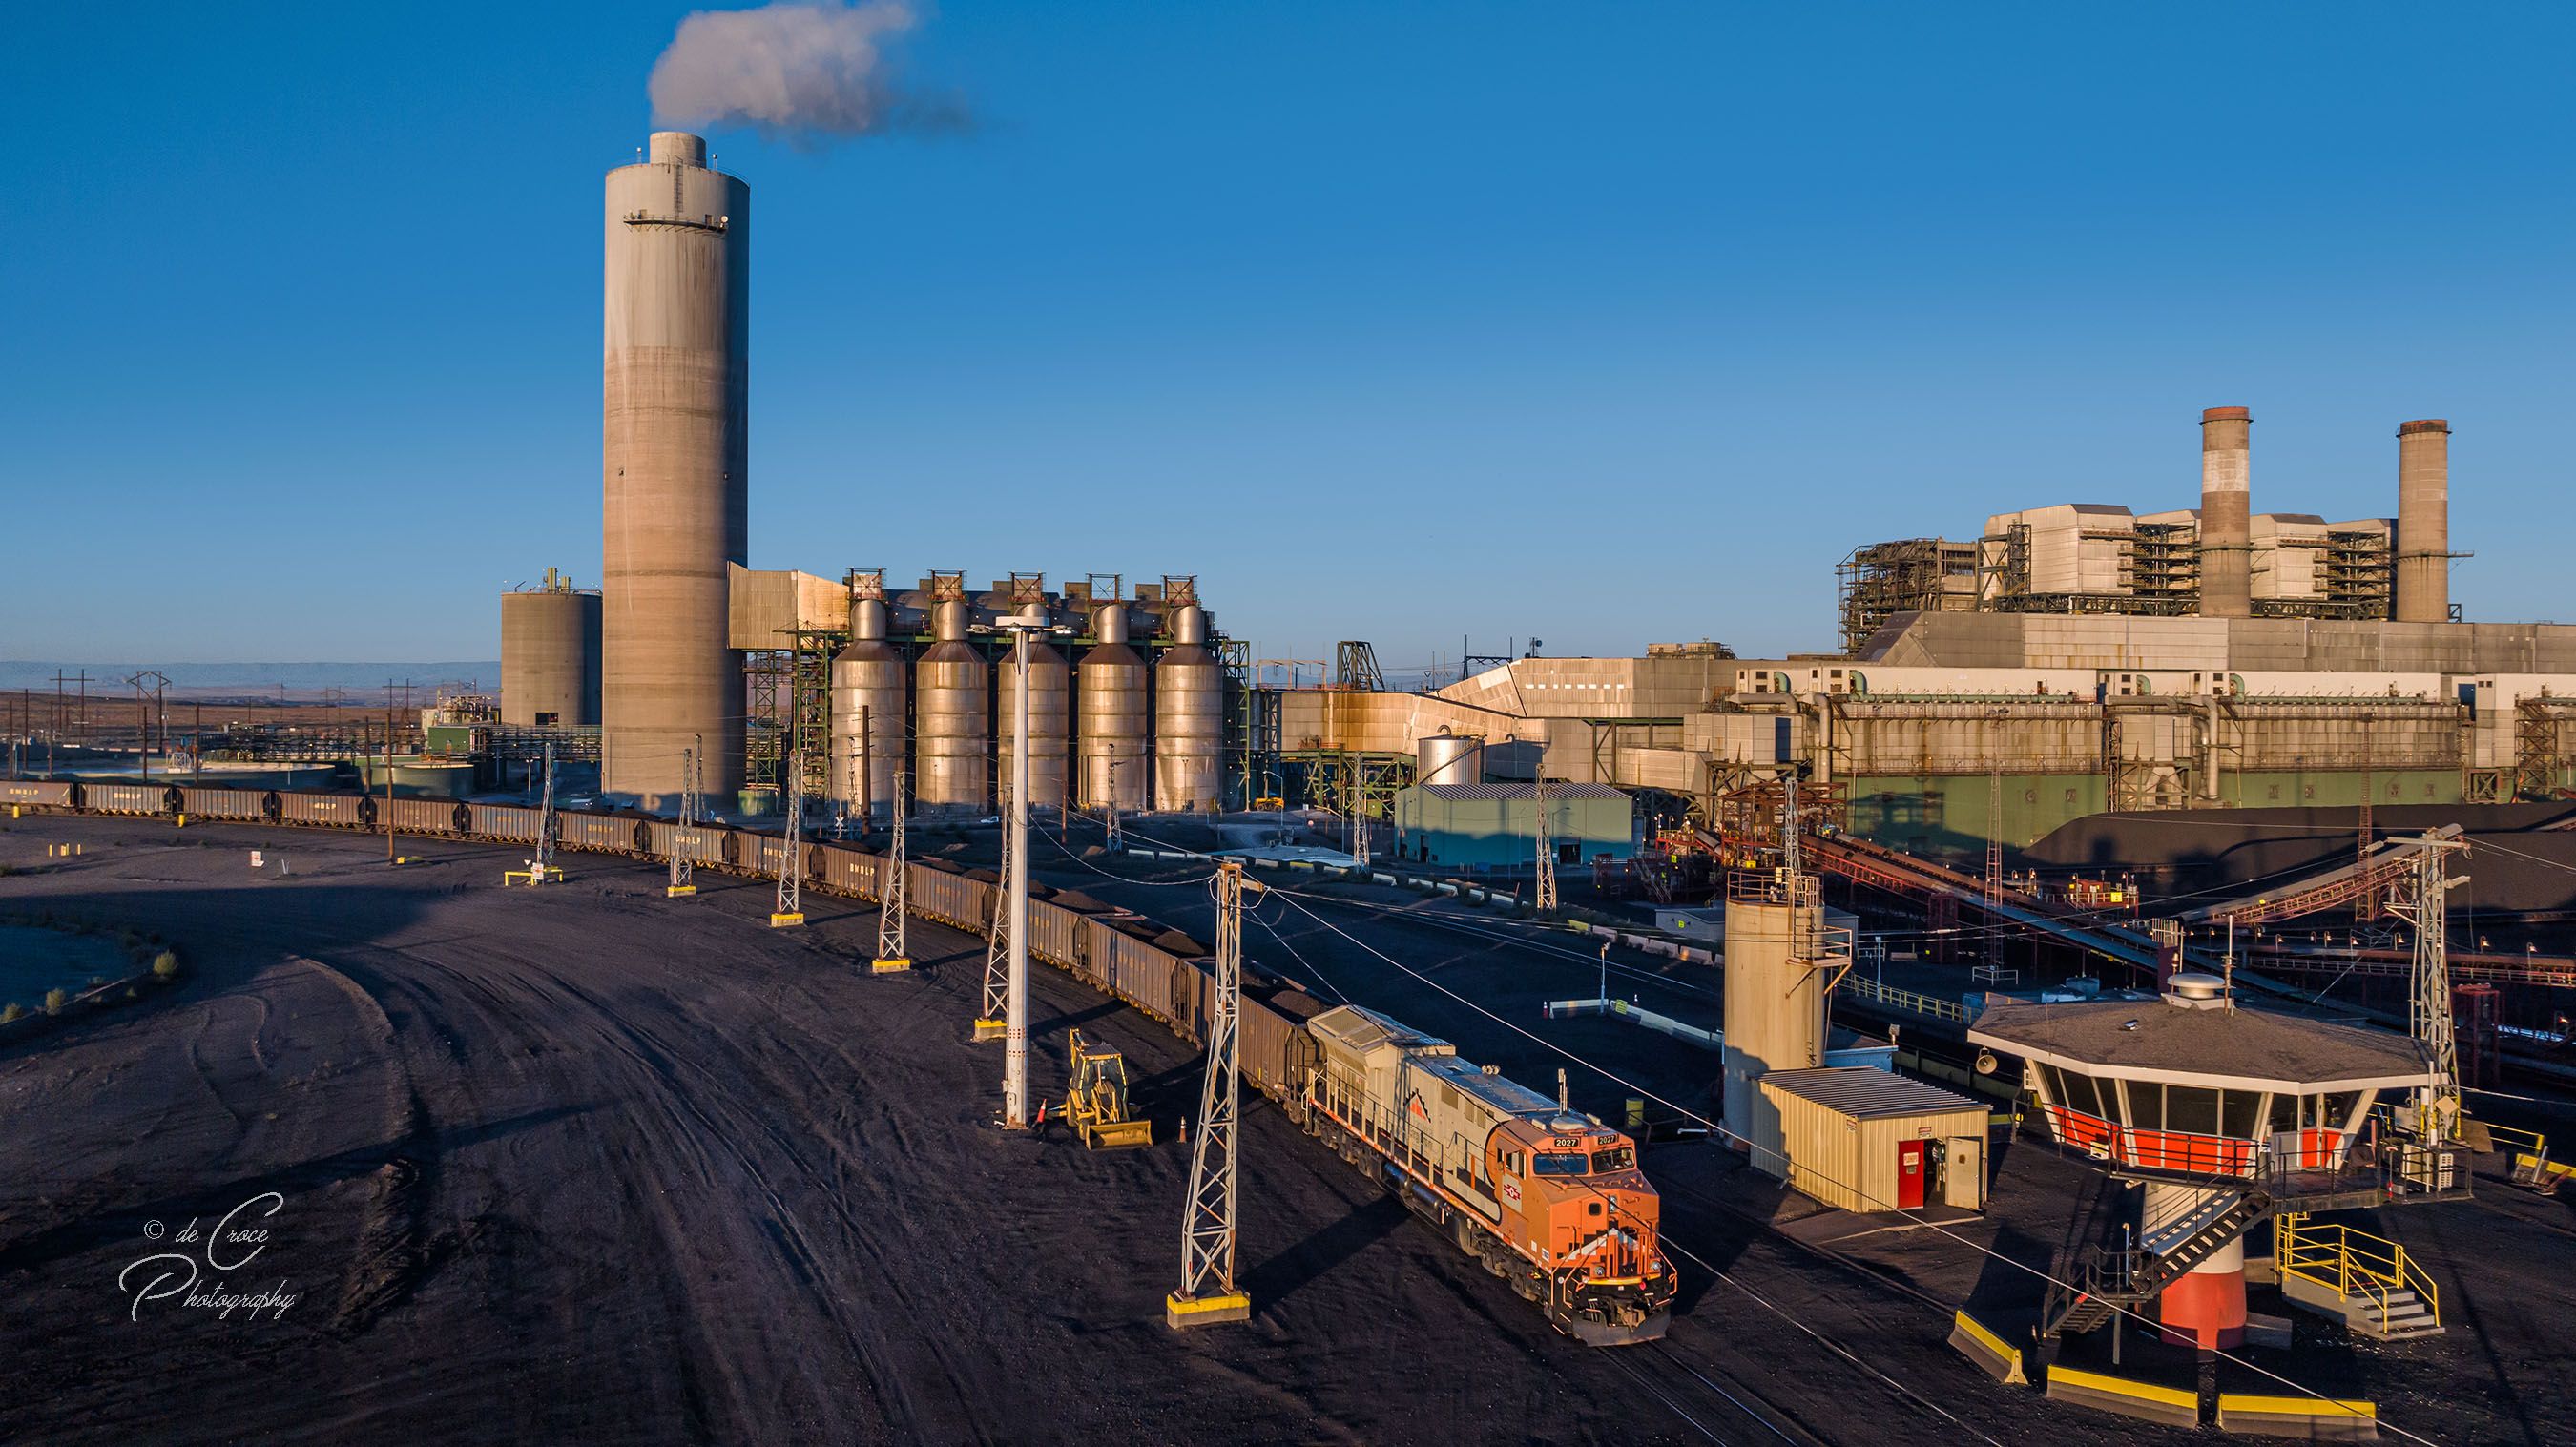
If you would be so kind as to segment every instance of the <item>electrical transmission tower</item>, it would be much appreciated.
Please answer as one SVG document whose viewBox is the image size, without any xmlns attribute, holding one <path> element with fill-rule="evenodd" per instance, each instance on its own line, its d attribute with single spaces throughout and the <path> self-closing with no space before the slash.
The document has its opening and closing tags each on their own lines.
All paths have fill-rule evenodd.
<svg viewBox="0 0 2576 1447">
<path fill-rule="evenodd" d="M 776 903 L 769 923 L 774 928 L 802 926 L 805 922 L 801 907 L 803 848 L 802 826 L 804 753 L 800 745 L 790 756 L 786 828 L 778 877 Z"/>
<path fill-rule="evenodd" d="M 693 867 L 690 855 L 695 843 L 694 832 L 697 825 L 697 800 L 699 789 L 699 770 L 703 747 L 703 735 L 693 735 L 693 747 L 684 750 L 681 808 L 670 859 L 670 880 L 665 892 L 668 897 L 694 895 Z"/>
<path fill-rule="evenodd" d="M 2415 1131 L 2427 1144 L 2436 1145 L 2454 1139 L 2461 1108 L 2453 1005 L 2447 966 L 2447 896 L 2450 888 L 2467 883 L 2467 876 L 2453 877 L 2449 871 L 2450 854 L 2468 849 L 2465 839 L 2441 840 L 2428 833 L 2422 841 L 2414 877 L 2397 882 L 2388 909 L 2411 924 L 2415 931 L 2412 971 L 2411 1032 L 2427 1054 L 2430 1081 L 2418 1091 Z"/>
<path fill-rule="evenodd" d="M 1534 784 L 1536 859 L 1534 906 L 1541 913 L 1552 913 L 1559 907 L 1551 813 L 1553 808 L 1545 790 L 1543 773 Z"/>
<path fill-rule="evenodd" d="M 997 899 L 992 923 L 979 1012 L 973 1023 L 973 1041 L 984 1041 L 1003 1038 L 1008 1030 L 1006 1019 L 1009 957 L 1012 920 L 1007 899 Z M 1000 871 L 1008 884 L 1015 861 L 1013 832 L 1006 824 L 1001 835 Z M 1011 798 L 1006 783 L 1002 811 L 1006 819 L 1010 816 Z"/>
<path fill-rule="evenodd" d="M 906 780 L 907 771 L 899 766 L 894 772 L 892 808 L 892 835 L 889 853 L 880 860 L 879 889 L 881 904 L 877 949 L 870 970 L 878 974 L 908 971 L 913 967 L 907 944 Z"/>
<path fill-rule="evenodd" d="M 1175 1328 L 1249 1319 L 1249 1296 L 1236 1287 L 1239 1067 L 1242 902 L 1245 890 L 1260 891 L 1264 887 L 1245 878 L 1239 861 L 1222 862 L 1215 881 L 1219 901 L 1215 993 L 1208 1033 L 1208 1059 L 1183 1232 L 1184 1258 L 1180 1289 L 1167 1296 L 1167 1325 Z"/>
</svg>

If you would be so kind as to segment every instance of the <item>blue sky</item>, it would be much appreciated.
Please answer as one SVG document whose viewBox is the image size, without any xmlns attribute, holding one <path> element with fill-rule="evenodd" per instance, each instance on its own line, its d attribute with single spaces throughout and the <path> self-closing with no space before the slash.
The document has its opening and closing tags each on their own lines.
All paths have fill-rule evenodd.
<svg viewBox="0 0 2576 1447">
<path fill-rule="evenodd" d="M 1857 541 L 1977 528 L 1988 510 L 2071 499 L 2182 507 L 2196 501 L 2198 408 L 2253 407 L 2255 508 L 2350 517 L 2394 512 L 2396 422 L 2453 420 L 2455 594 L 2472 618 L 2576 617 L 2563 592 L 2575 137 L 2565 86 L 2576 22 L 2539 6 L 2410 13 L 2393 7 L 1816 7 L 1306 4 L 947 4 L 898 49 L 911 85 L 963 98 L 978 130 L 801 149 L 718 128 L 711 144 L 753 188 L 753 565 L 1199 576 L 1221 624 L 1268 656 L 1327 656 L 1335 638 L 1372 638 L 1390 667 L 1541 635 L 1550 653 L 1633 652 L 1652 639 L 1720 637 L 1749 654 L 1831 646 L 1831 566 Z M 15 17 L 0 76 L 15 101 L 0 369 L 11 540 L 0 587 L 0 657 L 472 659 L 497 651 L 497 591 L 555 564 L 597 578 L 600 180 L 651 128 L 644 78 L 687 6 L 48 7 Z"/>
</svg>

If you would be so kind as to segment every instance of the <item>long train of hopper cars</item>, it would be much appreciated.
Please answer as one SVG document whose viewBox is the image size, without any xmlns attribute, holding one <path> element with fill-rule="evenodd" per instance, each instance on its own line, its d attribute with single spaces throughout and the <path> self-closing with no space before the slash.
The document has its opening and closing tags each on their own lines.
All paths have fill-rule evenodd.
<svg viewBox="0 0 2576 1447">
<path fill-rule="evenodd" d="M 1454 1047 L 1355 1006 L 1330 1007 L 1291 983 L 1245 969 L 1240 1021 L 1243 1077 L 1299 1125 L 1398 1193 L 1406 1204 L 1581 1342 L 1607 1346 L 1661 1337 L 1678 1283 L 1658 1244 L 1658 1194 L 1636 1167 L 1633 1140 L 1456 1055 Z M 1196 941 L 1136 914 L 1032 884 L 1028 919 L 1031 956 L 1133 1006 L 1191 1044 L 1203 1044 L 1214 1006 L 1213 963 Z M 373 830 L 388 801 L 362 794 L 24 780 L 0 782 L 0 805 L 49 812 Z M 787 860 L 782 837 L 721 825 L 693 826 L 629 815 L 557 810 L 557 847 L 663 861 L 679 853 L 699 868 L 774 879 Z M 543 815 L 534 807 L 398 798 L 390 801 L 395 830 L 409 836 L 535 845 Z M 1007 901 L 999 884 L 932 859 L 908 862 L 907 901 L 912 914 L 987 936 Z M 811 889 L 877 901 L 885 858 L 842 844 L 806 843 L 802 878 Z"/>
</svg>

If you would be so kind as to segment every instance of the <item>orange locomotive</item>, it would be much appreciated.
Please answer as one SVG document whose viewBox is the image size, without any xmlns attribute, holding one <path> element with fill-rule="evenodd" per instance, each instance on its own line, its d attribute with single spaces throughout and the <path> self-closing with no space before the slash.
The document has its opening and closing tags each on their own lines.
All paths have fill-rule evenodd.
<svg viewBox="0 0 2576 1447">
<path fill-rule="evenodd" d="M 1349 1162 L 1389 1181 L 1410 1207 L 1542 1309 L 1558 1328 L 1593 1346 L 1651 1341 L 1663 1335 L 1678 1282 L 1658 1242 L 1659 1197 L 1636 1165 L 1631 1139 L 1456 1054 L 1454 1047 L 1359 1006 L 1342 1006 L 1318 1015 L 1306 1025 L 1320 1056 L 1306 1084 L 1306 1128 L 1334 1143 Z"/>
</svg>

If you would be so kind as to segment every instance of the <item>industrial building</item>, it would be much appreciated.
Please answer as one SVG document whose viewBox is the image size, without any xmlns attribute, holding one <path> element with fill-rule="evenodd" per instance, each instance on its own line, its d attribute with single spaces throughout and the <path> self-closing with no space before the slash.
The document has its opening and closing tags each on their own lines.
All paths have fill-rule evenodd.
<svg viewBox="0 0 2576 1447">
<path fill-rule="evenodd" d="M 2250 513 L 2250 409 L 2210 408 L 2202 417 L 2202 485 L 2198 508 L 2137 513 L 2121 504 L 2089 502 L 2042 505 L 1991 514 L 1976 539 L 1918 538 L 1862 545 L 1837 567 L 1837 621 L 1842 651 L 1866 653 L 1877 633 L 1907 613 L 1930 612 L 2449 621 L 2448 469 L 2448 423 L 2438 419 L 2412 420 L 2398 427 L 2398 516 L 2329 521 L 2320 513 Z"/>
<path fill-rule="evenodd" d="M 1633 804 L 1626 793 L 1598 783 L 1477 782 L 1416 784 L 1396 791 L 1395 820 L 1402 857 L 1455 868 L 1508 871 L 1533 869 L 1542 812 L 1546 815 L 1545 832 L 1560 867 L 1598 859 L 1626 859 L 1635 853 Z"/>
<path fill-rule="evenodd" d="M 1767 1072 L 1756 1081 L 1768 1108 L 1762 1116 L 1777 1128 L 1754 1142 L 1753 1160 L 1803 1194 L 1841 1210 L 1866 1213 L 1944 1205 L 1978 1211 L 1986 1203 L 1988 1110 L 1985 1103 L 1881 1068 L 1820 1067 Z"/>
<path fill-rule="evenodd" d="M 1010 766 L 1015 672 L 1000 619 L 1043 619 L 1029 658 L 1031 804 L 1047 809 L 1212 810 L 1247 793 L 1250 721 L 1246 650 L 1216 632 L 1189 576 L 1126 588 L 1116 574 L 1048 590 L 1042 574 L 1016 573 L 977 590 L 957 571 L 932 571 L 913 589 L 888 589 L 883 571 L 849 570 L 840 577 L 747 568 L 749 187 L 712 167 L 702 137 L 657 131 L 639 162 L 609 170 L 605 184 L 602 589 L 580 592 L 549 569 L 545 586 L 503 596 L 501 737 L 517 755 L 597 758 L 606 794 L 663 811 L 694 790 L 702 806 L 760 812 L 788 795 L 862 821 L 906 809 L 980 814 L 998 807 Z"/>
</svg>

